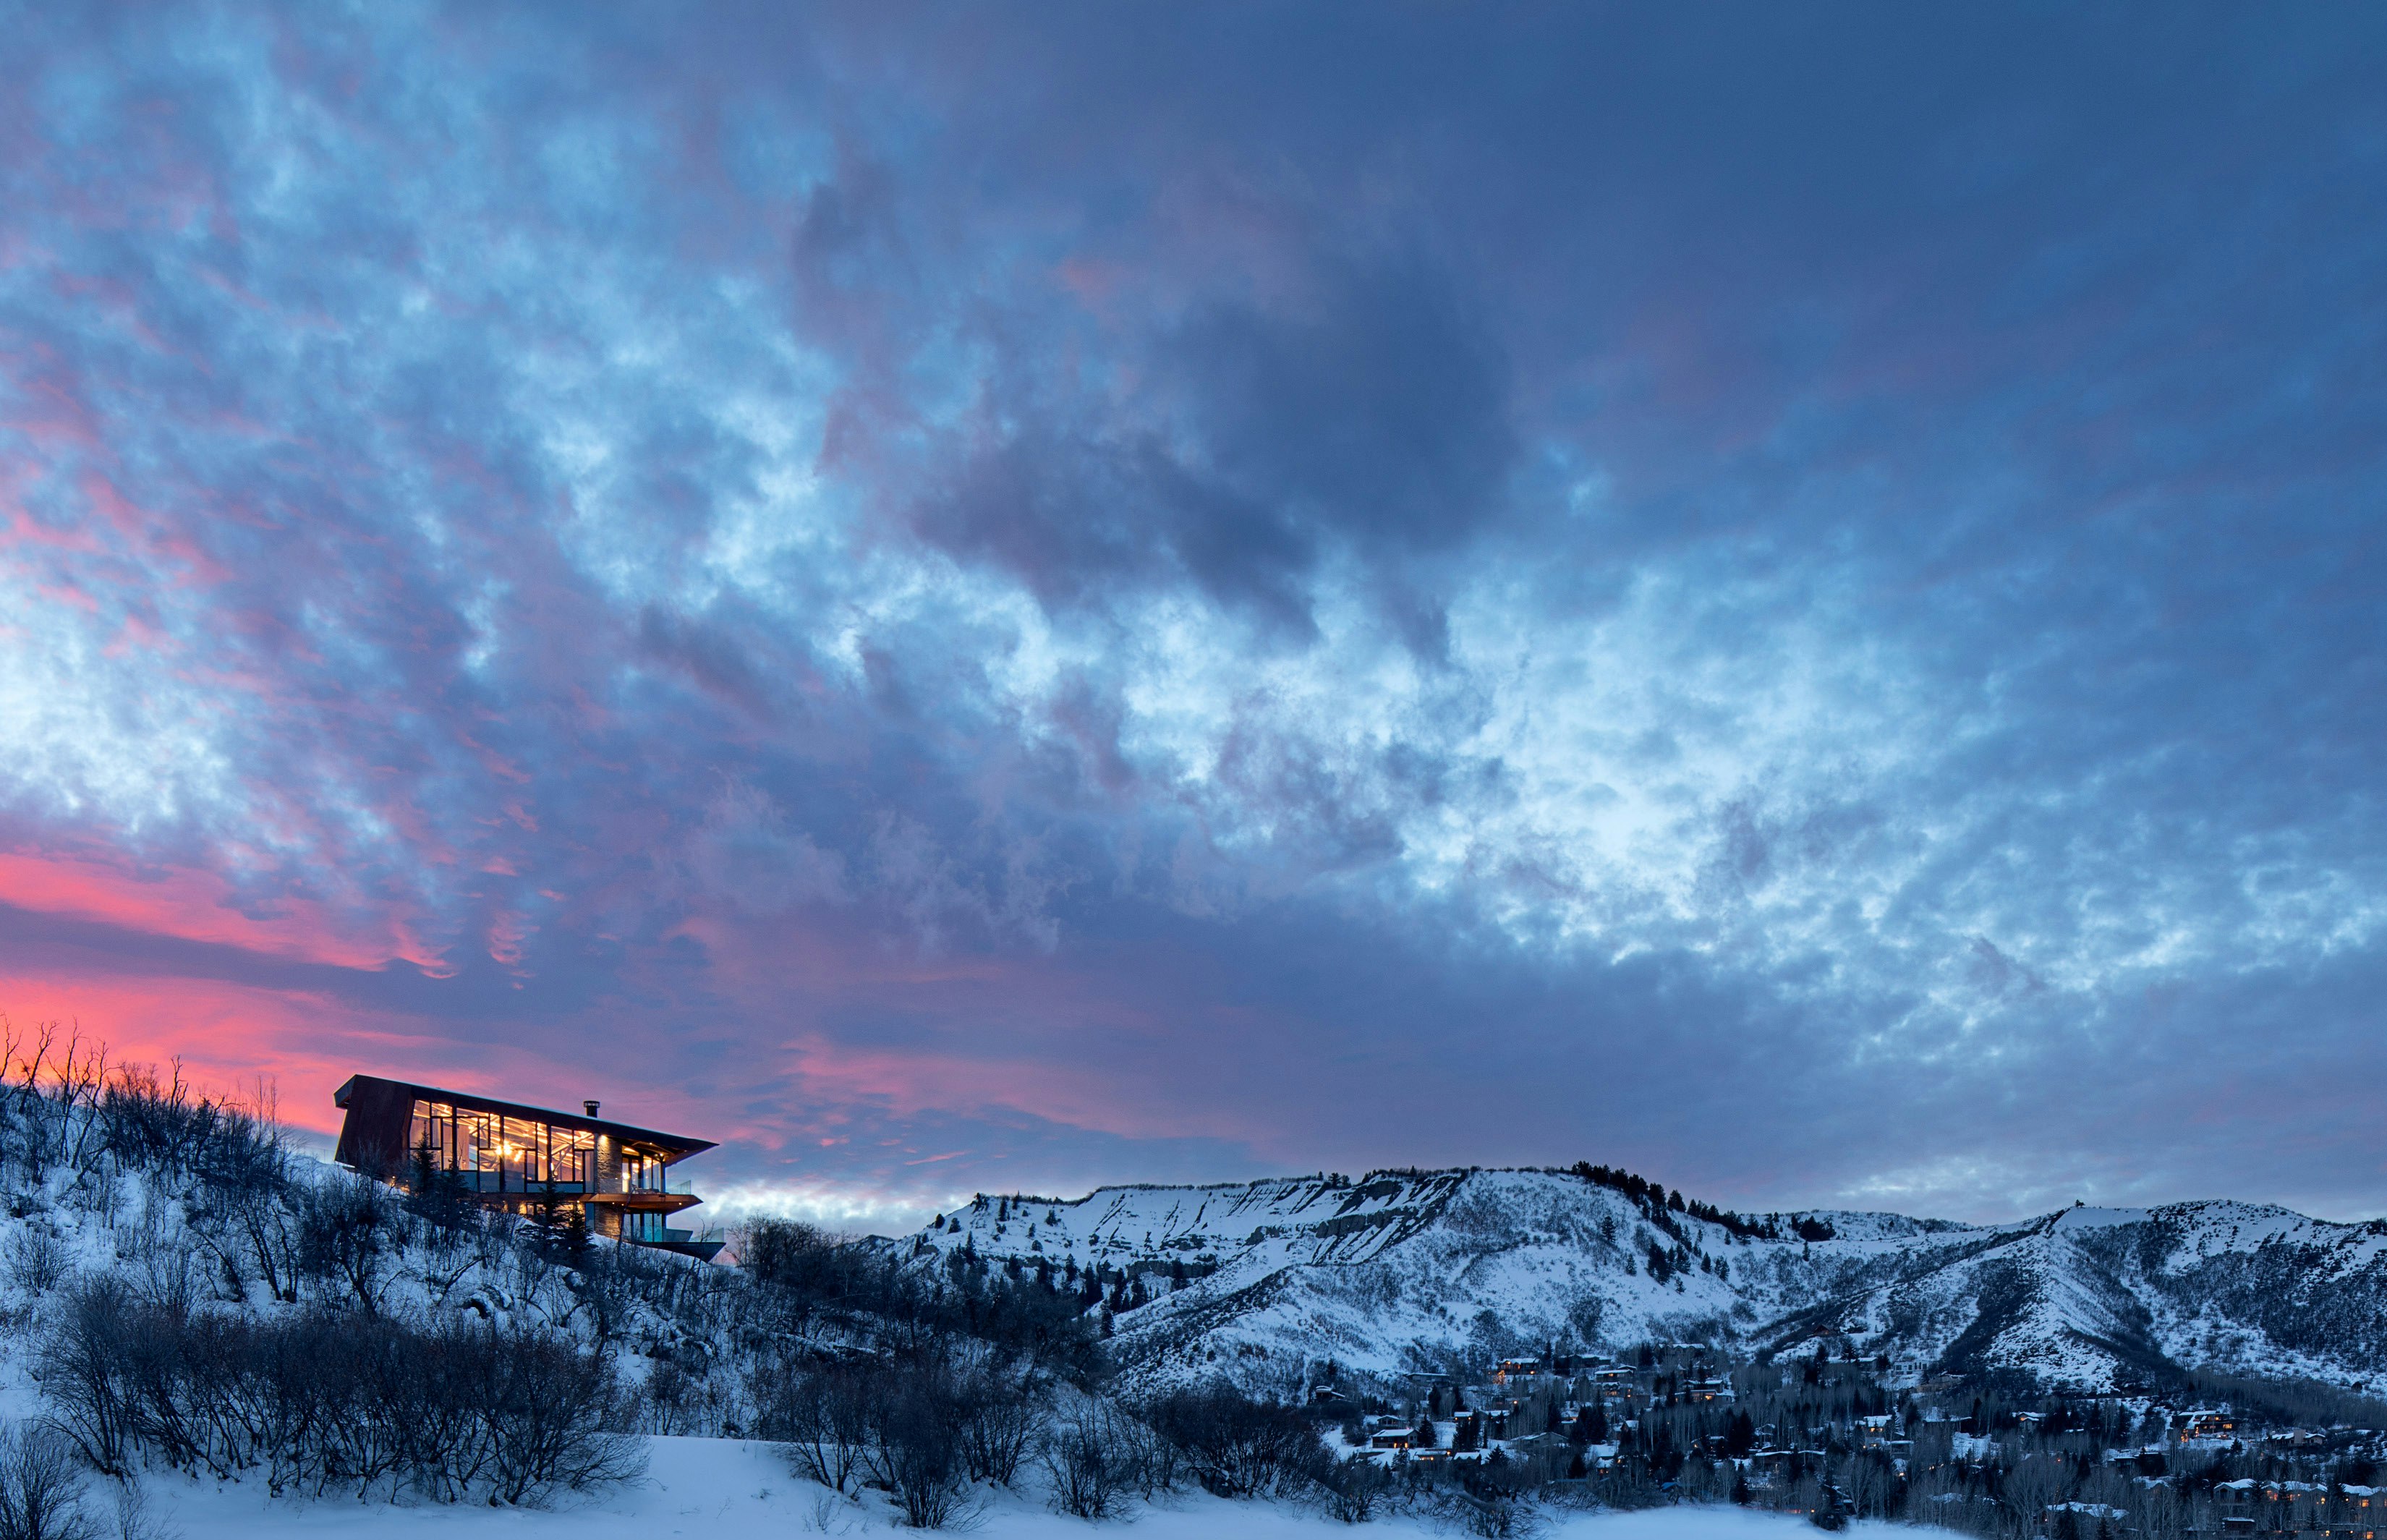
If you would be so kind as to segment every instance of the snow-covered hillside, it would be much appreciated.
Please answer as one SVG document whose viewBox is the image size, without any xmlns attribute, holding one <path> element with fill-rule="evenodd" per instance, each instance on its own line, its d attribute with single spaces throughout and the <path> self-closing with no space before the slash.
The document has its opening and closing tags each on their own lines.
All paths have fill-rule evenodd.
<svg viewBox="0 0 2387 1540">
<path fill-rule="evenodd" d="M 395 1507 L 337 1499 L 304 1504 L 269 1498 L 256 1484 L 220 1483 L 159 1473 L 143 1489 L 149 1532 L 186 1540 L 784 1540 L 792 1535 L 899 1534 L 883 1506 L 847 1499 L 789 1475 L 784 1458 L 769 1445 L 727 1439 L 661 1437 L 643 1440 L 648 1474 L 635 1482 L 539 1511 L 480 1507 Z M 1801 1519 L 1747 1508 L 1686 1506 L 1636 1511 L 1584 1513 L 1552 1510 L 1537 1532 L 1549 1540 L 1800 1540 L 1818 1532 Z M 1221 1500 L 1193 1491 L 1139 1508 L 1130 1533 L 1141 1540 L 1324 1540 L 1355 1533 L 1308 1505 Z M 1123 1532 L 1056 1514 L 1029 1496 L 997 1493 L 973 1517 L 973 1533 L 989 1540 L 1051 1540 Z M 1450 1526 L 1421 1516 L 1387 1514 L 1361 1533 L 1402 1540 L 1454 1534 Z M 1853 1535 L 1889 1535 L 1889 1525 L 1870 1521 L 1850 1527 Z M 113 1518 L 106 1493 L 95 1492 L 89 1506 L 98 1515 Z"/>
<path fill-rule="evenodd" d="M 1819 1334 L 1851 1337 L 1865 1355 L 1887 1354 L 1909 1372 L 2024 1370 L 2050 1384 L 2096 1388 L 2159 1377 L 2180 1366 L 2305 1377 L 2387 1391 L 2387 1222 L 2334 1225 L 2273 1207 L 2200 1202 L 2148 1210 L 2071 1209 L 2014 1225 L 1980 1227 L 1876 1213 L 1809 1212 L 1749 1222 L 1707 1218 L 1563 1171 L 1477 1169 L 1372 1175 L 1356 1182 L 1323 1176 L 1217 1186 L 1105 1188 L 1078 1201 L 984 1197 L 915 1238 L 913 1245 L 1105 1279 L 1112 1294 L 1140 1282 L 1152 1301 L 1116 1312 L 1117 1349 L 1132 1374 L 1157 1382 L 1221 1371 L 1252 1388 L 1285 1389 L 1314 1379 L 1329 1359 L 1345 1374 L 1377 1377 L 1573 1344 L 1594 1348 L 1657 1340 L 1724 1340 L 1778 1347 Z"/>
</svg>

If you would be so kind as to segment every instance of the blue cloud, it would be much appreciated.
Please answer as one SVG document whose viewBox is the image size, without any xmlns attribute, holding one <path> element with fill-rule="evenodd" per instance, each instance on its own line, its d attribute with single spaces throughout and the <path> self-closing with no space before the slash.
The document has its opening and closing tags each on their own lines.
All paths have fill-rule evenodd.
<svg viewBox="0 0 2387 1540">
<path fill-rule="evenodd" d="M 238 5 L 183 17 L 25 9 L 0 82 L 0 489 L 6 897 L 0 974 L 44 1001 L 110 1000 L 109 980 L 185 981 L 208 1010 L 115 1019 L 139 1044 L 271 1059 L 310 1107 L 352 1059 L 436 1075 L 489 1062 L 540 1095 L 643 1096 L 737 1135 L 736 1175 L 877 1214 L 965 1189 L 1421 1160 L 1623 1161 L 1747 1205 L 1868 1197 L 1981 1215 L 2060 1198 L 2281 1194 L 2339 1213 L 2376 1209 L 2387 1143 L 2304 1096 L 2372 1073 L 2382 905 L 2380 507 L 2387 412 L 2380 23 L 2353 15 L 1815 13 L 957 13 L 915 32 L 865 9 L 689 17 L 391 8 L 335 19 Z M 590 1046 L 641 1067 L 591 1088 Z"/>
</svg>

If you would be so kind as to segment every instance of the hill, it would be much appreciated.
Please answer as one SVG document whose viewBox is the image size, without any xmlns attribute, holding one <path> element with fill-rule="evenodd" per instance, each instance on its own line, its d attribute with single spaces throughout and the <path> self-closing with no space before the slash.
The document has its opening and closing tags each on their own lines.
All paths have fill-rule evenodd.
<svg viewBox="0 0 2387 1540">
<path fill-rule="evenodd" d="M 1249 1389 L 1280 1392 L 1313 1380 L 1328 1360 L 1345 1373 L 1382 1379 L 1572 1344 L 1594 1350 L 1670 1339 L 1780 1349 L 1824 1335 L 1887 1357 L 1917 1380 L 1942 1372 L 2027 1374 L 2050 1388 L 2093 1391 L 2162 1382 L 2191 1370 L 2316 1380 L 2387 1392 L 2387 1221 L 2333 1224 L 2272 1206 L 2203 1201 L 2142 1210 L 2070 1209 L 2008 1225 L 1980 1226 L 1863 1211 L 1733 1216 L 1601 1169 L 1469 1169 L 1287 1179 L 1211 1186 L 1104 1188 L 1078 1200 L 985 1196 L 912 1238 L 914 1253 L 969 1251 L 993 1263 L 1049 1270 L 1084 1291 L 1090 1275 L 1113 1310 L 1116 1355 L 1130 1376 L 1157 1384 L 1223 1373 Z"/>
</svg>

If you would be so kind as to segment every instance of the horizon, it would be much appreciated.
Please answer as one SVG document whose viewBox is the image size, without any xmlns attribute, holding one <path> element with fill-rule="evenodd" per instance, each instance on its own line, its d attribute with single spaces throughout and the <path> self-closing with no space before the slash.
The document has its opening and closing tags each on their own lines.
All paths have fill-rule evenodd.
<svg viewBox="0 0 2387 1540">
<path fill-rule="evenodd" d="M 708 1196 L 823 1218 L 928 1214 L 960 1191 L 1240 1181 L 1249 1170 L 1606 1161 L 1739 1210 L 1865 1209 L 1961 1219 L 2248 1193 L 2335 1222 L 2387 1215 L 2387 382 L 2386 14 L 2117 8 L 2090 12 L 1231 10 L 385 6 L 342 14 L 239 0 L 214 8 L 19 7 L 0 85 L 0 1009 L 223 1084 L 272 1079 L 291 1125 L 328 1134 L 331 1088 L 358 1070 L 706 1131 Z"/>
<path fill-rule="evenodd" d="M 821 1201 L 773 1186 L 702 1187 L 707 1211 L 725 1231 L 760 1217 L 795 1218 L 837 1235 L 886 1239 L 924 1230 L 934 1217 L 953 1215 L 981 1198 L 1069 1206 L 1080 1205 L 1105 1191 L 1206 1191 L 1332 1180 L 1359 1185 L 1375 1177 L 1515 1173 L 1572 1177 L 1572 1165 L 1380 1166 L 1354 1172 L 1321 1170 L 1170 1181 L 1102 1180 L 1075 1195 L 1029 1188 L 986 1188 L 946 1193 L 940 1203 L 902 1208 L 863 1207 L 839 1197 Z M 2279 1200 L 2211 1193 L 2160 1199 L 2136 1205 L 2101 1205 L 2080 1200 L 2049 1208 L 1998 1217 L 1964 1217 L 1893 1208 L 1809 1205 L 1762 1208 L 1714 1205 L 1749 1218 L 1840 1214 L 1869 1214 L 1992 1230 L 2033 1223 L 2078 1209 L 2121 1214 L 2205 1205 L 2276 1209 L 2333 1225 L 2359 1225 L 2381 1222 L 2387 1215 L 2322 1215 Z M 284 1123 L 302 1152 L 331 1165 L 335 1134 Z M 1705 1196 L 1635 1172 L 1690 1202 L 1709 1202 Z M 854 1229 L 855 1222 L 878 1223 L 892 1216 L 903 1218 L 885 1230 Z M 699 1159 L 720 1151 L 717 1147 L 686 1158 Z M 702 1183 L 701 1172 L 688 1180 Z"/>
</svg>

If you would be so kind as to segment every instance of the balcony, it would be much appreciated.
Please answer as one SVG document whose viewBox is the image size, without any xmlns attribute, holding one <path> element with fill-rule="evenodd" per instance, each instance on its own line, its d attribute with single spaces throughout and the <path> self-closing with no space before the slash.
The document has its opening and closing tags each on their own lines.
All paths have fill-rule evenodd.
<svg viewBox="0 0 2387 1540">
<path fill-rule="evenodd" d="M 667 1173 L 620 1179 L 618 1186 L 603 1185 L 598 1191 L 614 1191 L 632 1193 L 690 1193 L 693 1190 L 689 1179 L 670 1177 Z"/>
<path fill-rule="evenodd" d="M 701 1201 L 692 1193 L 683 1190 L 670 1192 L 635 1189 L 618 1192 L 598 1191 L 586 1194 L 586 1202 L 593 1206 L 641 1212 L 674 1212 L 698 1205 Z"/>
<path fill-rule="evenodd" d="M 534 1179 L 527 1179 L 518 1170 L 495 1169 L 491 1170 L 461 1170 L 439 1173 L 443 1177 L 452 1177 L 465 1192 L 475 1193 L 501 1193 L 511 1195 L 546 1195 L 550 1190 L 557 1197 L 579 1197 L 585 1193 L 585 1184 L 578 1181 L 557 1181 L 551 1184 Z"/>
</svg>

